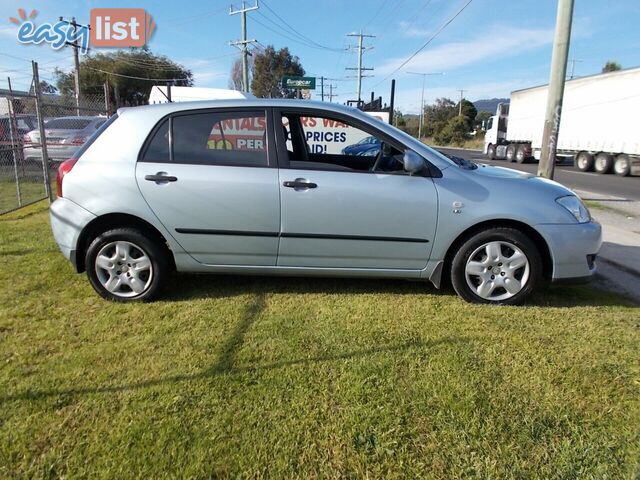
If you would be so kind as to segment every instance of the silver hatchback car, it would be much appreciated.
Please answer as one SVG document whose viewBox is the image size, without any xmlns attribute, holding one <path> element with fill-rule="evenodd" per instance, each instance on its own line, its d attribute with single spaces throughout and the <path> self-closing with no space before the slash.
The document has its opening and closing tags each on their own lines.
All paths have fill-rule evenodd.
<svg viewBox="0 0 640 480">
<path fill-rule="evenodd" d="M 105 298 L 120 301 L 145 300 L 158 296 L 171 271 L 311 276 L 389 277 L 431 281 L 437 288 L 449 279 L 457 293 L 468 302 L 515 304 L 523 302 L 540 283 L 587 279 L 595 273 L 595 258 L 601 244 L 601 226 L 591 220 L 588 210 L 573 192 L 557 183 L 512 170 L 448 158 L 397 129 L 358 110 L 334 104 L 294 100 L 241 100 L 164 104 L 120 109 L 75 155 L 60 166 L 57 179 L 58 198 L 51 206 L 51 224 L 58 246 L 79 272 L 86 271 L 93 288 Z M 344 154 L 343 148 L 371 135 L 382 145 L 376 155 Z"/>
</svg>

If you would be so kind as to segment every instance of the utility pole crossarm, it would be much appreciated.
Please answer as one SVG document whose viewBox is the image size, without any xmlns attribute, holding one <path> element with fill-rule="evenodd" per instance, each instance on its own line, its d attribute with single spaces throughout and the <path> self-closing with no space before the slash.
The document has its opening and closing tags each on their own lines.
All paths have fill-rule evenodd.
<svg viewBox="0 0 640 480">
<path fill-rule="evenodd" d="M 367 47 L 363 46 L 363 38 L 375 38 L 375 36 L 362 33 L 362 31 L 359 33 L 355 33 L 347 34 L 348 37 L 358 37 L 358 44 L 356 48 L 358 52 L 358 63 L 357 67 L 347 67 L 346 70 L 357 70 L 357 98 L 359 106 L 361 102 L 362 80 L 366 75 L 363 74 L 364 71 L 372 71 L 374 68 L 368 68 L 363 66 L 362 61 L 363 52 L 370 49 L 374 47 Z"/>
<path fill-rule="evenodd" d="M 62 17 L 58 17 L 60 21 L 72 26 L 75 40 L 72 42 L 64 42 L 69 46 L 73 48 L 74 56 L 74 83 L 76 107 L 76 114 L 80 117 L 80 98 L 81 94 L 80 83 L 80 77 L 79 46 L 76 34 L 78 27 L 90 29 L 90 26 L 81 25 L 77 23 L 74 16 L 70 21 L 66 20 Z"/>
<path fill-rule="evenodd" d="M 244 0 L 242 2 L 242 7 L 234 10 L 233 6 L 230 6 L 229 15 L 241 14 L 241 29 L 242 39 L 237 41 L 230 42 L 230 46 L 239 46 L 241 51 L 242 59 L 242 74 L 243 92 L 249 92 L 248 58 L 248 45 L 258 41 L 255 39 L 247 40 L 247 32 L 246 13 L 250 11 L 257 10 L 259 7 L 258 0 L 255 0 L 255 5 L 247 8 Z"/>
</svg>

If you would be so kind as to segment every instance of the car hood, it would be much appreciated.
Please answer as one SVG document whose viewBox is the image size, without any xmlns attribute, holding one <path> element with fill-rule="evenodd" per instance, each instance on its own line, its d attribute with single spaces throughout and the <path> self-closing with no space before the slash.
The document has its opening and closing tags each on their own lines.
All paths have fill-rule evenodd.
<svg viewBox="0 0 640 480">
<path fill-rule="evenodd" d="M 513 169 L 483 164 L 478 164 L 478 168 L 474 170 L 470 170 L 476 177 L 480 183 L 492 184 L 505 182 L 509 185 L 521 184 L 547 191 L 551 195 L 558 197 L 569 195 L 577 195 L 572 190 L 557 182 L 525 172 L 518 171 Z"/>
</svg>

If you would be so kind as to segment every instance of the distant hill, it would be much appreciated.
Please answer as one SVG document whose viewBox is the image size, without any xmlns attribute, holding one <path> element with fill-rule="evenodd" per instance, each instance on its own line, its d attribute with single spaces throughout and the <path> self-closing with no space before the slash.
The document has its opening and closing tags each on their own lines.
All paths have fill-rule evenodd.
<svg viewBox="0 0 640 480">
<path fill-rule="evenodd" d="M 494 114 L 499 103 L 505 103 L 509 102 L 509 98 L 494 98 L 490 99 L 486 99 L 478 100 L 473 103 L 479 113 L 484 111 Z"/>
</svg>

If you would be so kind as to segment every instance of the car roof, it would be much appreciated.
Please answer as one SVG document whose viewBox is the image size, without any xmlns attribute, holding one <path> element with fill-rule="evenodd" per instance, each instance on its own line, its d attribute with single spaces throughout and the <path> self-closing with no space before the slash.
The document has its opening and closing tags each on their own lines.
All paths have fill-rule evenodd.
<svg viewBox="0 0 640 480">
<path fill-rule="evenodd" d="M 266 108 L 270 107 L 315 109 L 350 114 L 361 111 L 353 107 L 327 102 L 293 99 L 230 99 L 228 100 L 201 100 L 197 101 L 165 103 L 133 107 L 123 107 L 117 110 L 119 115 L 127 114 L 129 112 L 135 112 L 140 114 L 147 113 L 160 116 L 175 112 L 203 109 L 224 108 Z"/>
</svg>

